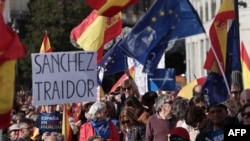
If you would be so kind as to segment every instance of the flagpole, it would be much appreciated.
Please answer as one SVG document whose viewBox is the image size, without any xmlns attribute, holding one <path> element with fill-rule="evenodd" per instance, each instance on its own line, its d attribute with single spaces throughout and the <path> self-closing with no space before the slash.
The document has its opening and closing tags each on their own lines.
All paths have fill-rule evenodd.
<svg viewBox="0 0 250 141">
<path fill-rule="evenodd" d="M 239 51 L 240 49 L 240 32 L 239 28 L 240 30 L 239 23 L 239 6 L 238 8 L 239 4 L 238 0 L 234 0 L 234 7 L 235 11 L 234 9 L 235 13 L 235 30 L 238 43 L 236 47 L 238 47 Z M 241 89 L 242 89 L 243 91 L 244 87 L 242 80 L 243 80 L 242 72 L 240 72 L 240 78 L 241 76 L 240 81 L 240 83 L 239 84 Z M 239 55 L 240 57 L 240 54 Z M 241 64 L 241 61 L 240 62 Z"/>
</svg>

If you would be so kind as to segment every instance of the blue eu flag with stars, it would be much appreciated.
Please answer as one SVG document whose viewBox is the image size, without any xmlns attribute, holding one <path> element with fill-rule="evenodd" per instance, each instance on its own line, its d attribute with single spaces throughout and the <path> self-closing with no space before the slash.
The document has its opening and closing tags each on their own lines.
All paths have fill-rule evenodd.
<svg viewBox="0 0 250 141">
<path fill-rule="evenodd" d="M 150 74 L 152 74 L 165 50 L 169 41 L 178 39 L 183 38 L 188 36 L 205 32 L 201 22 L 197 13 L 192 6 L 188 0 L 157 0 L 150 8 L 132 30 L 125 38 L 121 43 L 120 46 L 123 50 L 125 55 L 135 59 L 139 62 L 144 65 L 143 72 Z"/>
<path fill-rule="evenodd" d="M 101 61 L 100 65 L 104 70 L 104 76 L 108 76 L 106 75 L 112 74 L 123 71 L 127 68 L 127 61 L 126 56 L 123 55 L 122 50 L 118 45 L 121 41 L 121 40 L 115 44 L 103 57 L 102 62 Z"/>
</svg>

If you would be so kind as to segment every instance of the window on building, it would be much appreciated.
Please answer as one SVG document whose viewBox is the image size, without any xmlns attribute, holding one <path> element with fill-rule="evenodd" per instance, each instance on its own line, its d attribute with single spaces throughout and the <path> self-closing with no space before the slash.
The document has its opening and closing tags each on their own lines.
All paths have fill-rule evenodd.
<svg viewBox="0 0 250 141">
<path fill-rule="evenodd" d="M 202 22 L 204 22 L 203 15 L 203 9 L 201 5 L 200 8 L 200 18 Z"/>
<path fill-rule="evenodd" d="M 215 16 L 216 8 L 216 0 L 213 0 L 211 6 L 211 14 L 213 18 Z"/>
<path fill-rule="evenodd" d="M 209 19 L 209 13 L 208 6 L 208 2 L 206 2 L 205 5 L 205 20 L 208 21 Z"/>
</svg>

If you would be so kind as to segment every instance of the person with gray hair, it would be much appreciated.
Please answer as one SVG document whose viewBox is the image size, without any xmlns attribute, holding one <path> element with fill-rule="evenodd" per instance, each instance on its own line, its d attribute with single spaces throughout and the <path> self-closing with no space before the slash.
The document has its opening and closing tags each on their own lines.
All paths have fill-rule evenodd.
<svg viewBox="0 0 250 141">
<path fill-rule="evenodd" d="M 34 128 L 33 121 L 31 119 L 25 118 L 21 120 L 19 124 L 19 125 L 20 130 L 19 128 L 20 135 L 20 139 L 19 137 L 18 141 L 31 141 L 31 138 L 33 134 Z"/>
<path fill-rule="evenodd" d="M 155 107 L 156 113 L 150 116 L 147 123 L 146 128 L 146 132 L 145 141 L 168 141 L 168 135 L 172 129 L 176 126 L 177 121 L 175 117 L 173 116 L 171 111 L 172 109 L 173 97 L 170 95 L 162 95 L 158 97 L 157 97 L 155 101 Z"/>
<path fill-rule="evenodd" d="M 120 136 L 116 127 L 110 120 L 108 122 L 107 119 L 107 107 L 105 103 L 103 102 L 95 102 L 90 108 L 88 113 L 89 115 L 90 121 L 87 122 L 82 125 L 80 129 L 79 141 L 86 141 L 89 137 L 94 136 L 99 136 L 103 138 L 104 139 L 111 141 L 120 141 Z"/>
</svg>

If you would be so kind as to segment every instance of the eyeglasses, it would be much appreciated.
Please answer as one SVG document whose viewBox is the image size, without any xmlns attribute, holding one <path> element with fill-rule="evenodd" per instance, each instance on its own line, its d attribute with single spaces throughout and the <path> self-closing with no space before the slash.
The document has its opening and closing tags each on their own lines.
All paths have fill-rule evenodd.
<svg viewBox="0 0 250 141">
<path fill-rule="evenodd" d="M 125 91 L 126 90 L 131 90 L 131 87 L 125 87 L 121 89 Z"/>
<path fill-rule="evenodd" d="M 177 136 L 172 136 L 174 137 L 170 137 L 170 141 L 184 141 L 186 140 L 181 137 Z"/>
<path fill-rule="evenodd" d="M 171 104 L 169 105 L 173 104 L 173 101 L 165 101 L 164 104 Z"/>
<path fill-rule="evenodd" d="M 247 113 L 243 112 L 242 113 L 242 117 L 243 117 L 247 116 L 245 117 L 250 118 L 250 112 L 245 112 Z"/>
</svg>

